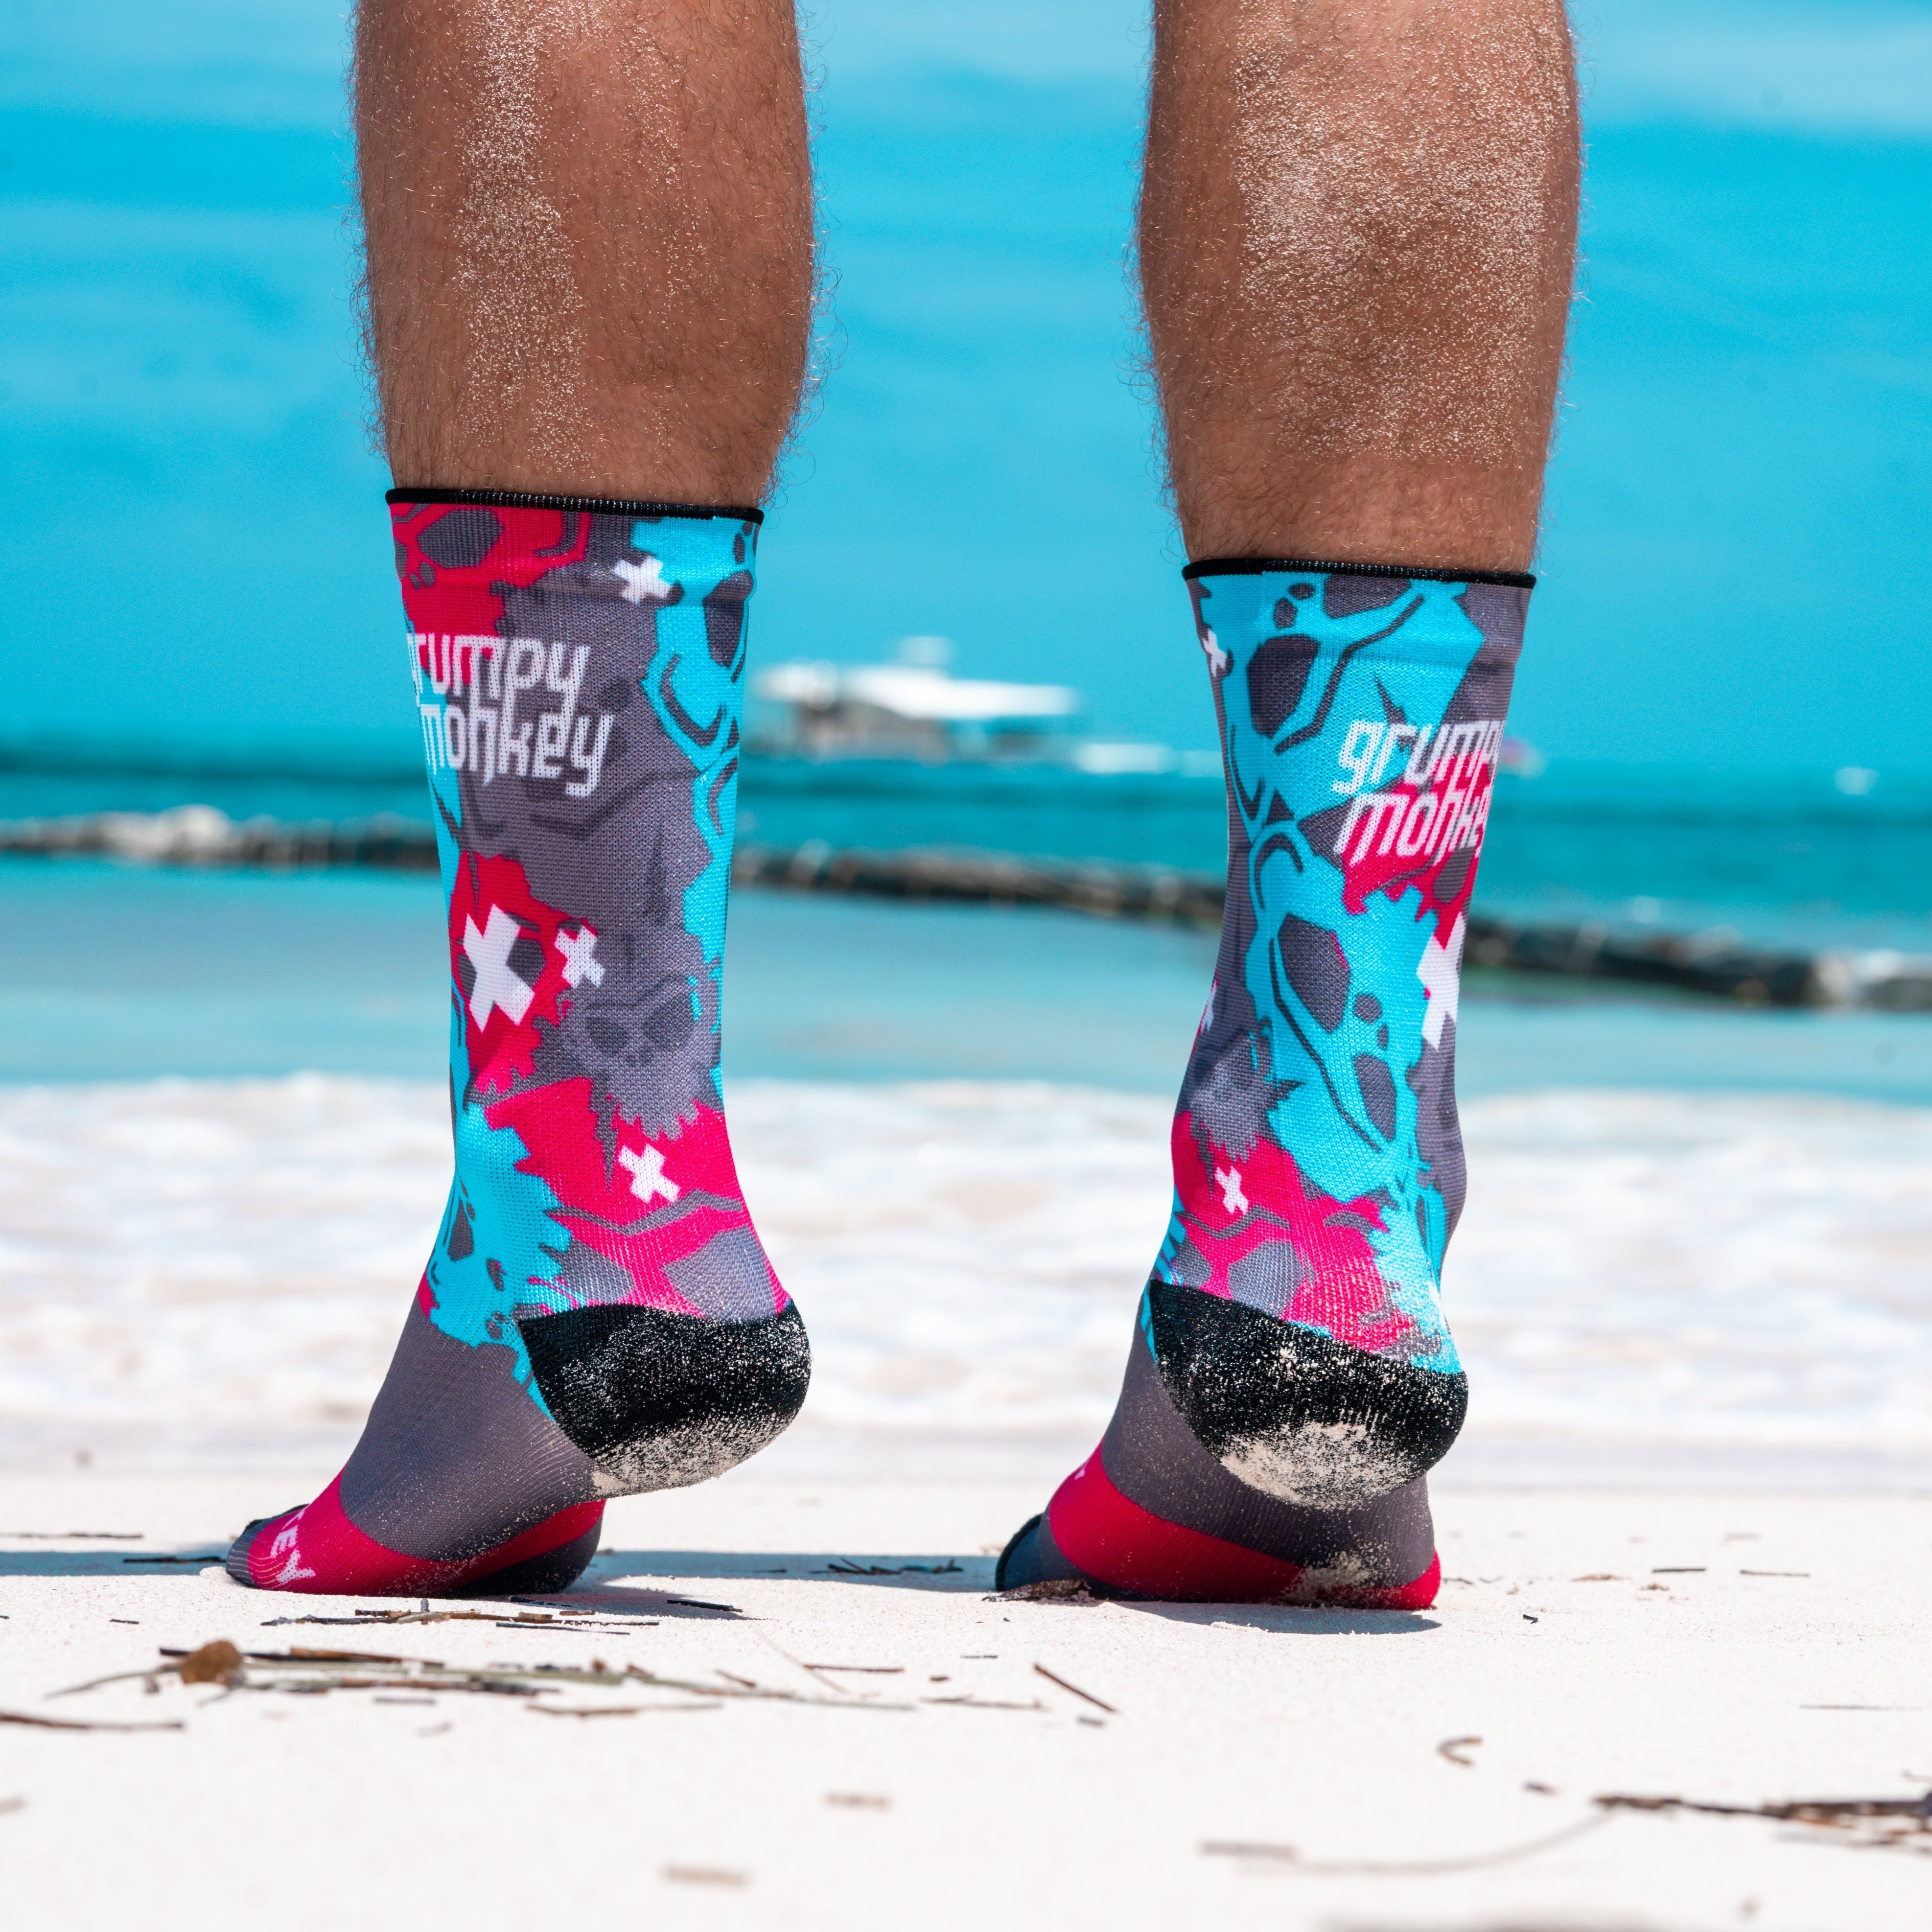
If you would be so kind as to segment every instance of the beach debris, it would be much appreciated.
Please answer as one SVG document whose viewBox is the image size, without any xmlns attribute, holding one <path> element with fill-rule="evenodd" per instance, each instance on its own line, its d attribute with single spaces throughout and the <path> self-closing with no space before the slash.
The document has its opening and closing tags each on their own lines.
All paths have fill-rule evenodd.
<svg viewBox="0 0 1932 1932">
<path fill-rule="evenodd" d="M 254 1691 L 313 1695 L 341 1690 L 450 1693 L 532 1697 L 558 1694 L 568 1686 L 584 1685 L 608 1689 L 645 1688 L 680 1691 L 704 1700 L 746 1699 L 844 1709 L 910 1711 L 911 1704 L 808 1695 L 803 1692 L 754 1686 L 740 1678 L 732 1687 L 662 1676 L 632 1664 L 616 1670 L 598 1659 L 589 1665 L 496 1664 L 476 1667 L 389 1654 L 292 1646 L 285 1652 L 242 1651 L 220 1640 L 192 1652 L 163 1648 L 160 1662 L 147 1670 L 115 1673 L 50 1694 L 53 1697 L 76 1695 L 115 1683 L 139 1681 L 156 1690 L 164 1676 L 178 1676 L 185 1682 L 219 1682 L 228 1692 Z"/>
<path fill-rule="evenodd" d="M 892 1566 L 876 1564 L 861 1565 L 846 1558 L 835 1558 L 825 1568 L 831 1574 L 848 1576 L 890 1576 L 906 1574 L 948 1575 L 964 1574 L 956 1559 L 934 1564 L 913 1563 Z"/>
<path fill-rule="evenodd" d="M 988 1602 L 1023 1603 L 1058 1603 L 1098 1606 L 1106 1600 L 1096 1595 L 1084 1582 L 1077 1579 L 1046 1579 L 1024 1585 L 986 1598 Z"/>
<path fill-rule="evenodd" d="M 1574 1577 L 1570 1580 L 1578 1582 L 1589 1582 L 1628 1580 L 1610 1573 L 1591 1573 Z"/>
<path fill-rule="evenodd" d="M 1599 1795 L 1592 1802 L 1606 1815 L 1618 1810 L 1652 1813 L 1682 1812 L 1712 1816 L 1753 1817 L 1844 1834 L 1840 1841 L 1869 1849 L 1895 1850 L 1919 1856 L 1932 1856 L 1932 1787 L 1917 1798 L 1798 1800 L 1754 1805 L 1742 1805 L 1694 1800 L 1679 1796 L 1615 1793 Z"/>
<path fill-rule="evenodd" d="M 1472 1735 L 1454 1737 L 1441 1742 L 1436 1748 L 1437 1754 L 1448 1761 L 1465 1768 L 1474 1768 L 1474 1760 L 1459 1754 L 1463 1748 L 1481 1745 L 1484 1740 L 1480 1736 Z"/>
<path fill-rule="evenodd" d="M 1738 1574 L 1742 1576 L 1762 1577 L 1809 1578 L 1812 1573 L 1804 1572 L 1741 1568 Z"/>
<path fill-rule="evenodd" d="M 30 1710 L 0 1710 L 0 1724 L 29 1724 L 41 1731 L 181 1731 L 181 1718 L 162 1718 L 143 1724 L 92 1724 L 83 1718 L 42 1718 Z"/>
<path fill-rule="evenodd" d="M 1034 1672 L 1066 1691 L 1110 1715 L 1119 1714 L 1116 1708 L 1074 1684 L 1042 1664 L 1035 1662 Z"/>
<path fill-rule="evenodd" d="M 1304 1858 L 1294 1846 L 1240 1841 L 1204 1840 L 1198 1849 L 1204 1856 L 1228 1857 L 1313 1876 L 1436 1876 L 1490 1868 L 1529 1857 L 1586 1834 L 1608 1822 L 1612 1814 L 1604 1810 L 1543 1838 L 1492 1852 L 1452 1858 L 1410 1861 L 1318 1861 Z"/>
<path fill-rule="evenodd" d="M 559 1629 L 623 1630 L 658 1627 L 659 1618 L 613 1617 L 590 1610 L 565 1610 L 556 1613 L 520 1611 L 509 1617 L 500 1610 L 433 1610 L 426 1609 L 415 1610 L 359 1610 L 351 1617 L 310 1614 L 265 1619 L 260 1628 L 302 1624 L 355 1627 L 373 1624 L 417 1624 L 452 1621 L 476 1621 L 513 1630 L 538 1626 Z"/>
<path fill-rule="evenodd" d="M 71 1531 L 60 1532 L 40 1531 L 0 1531 L 0 1538 L 26 1540 L 144 1540 L 143 1532 L 108 1532 Z"/>
<path fill-rule="evenodd" d="M 140 1555 L 124 1556 L 121 1559 L 124 1564 L 154 1565 L 221 1564 L 226 1559 L 221 1552 L 193 1555 Z"/>
<path fill-rule="evenodd" d="M 1024 1702 L 984 1700 L 969 1695 L 952 1695 L 950 1696 L 922 1697 L 918 1700 L 921 1704 L 975 1708 L 1024 1712 L 1042 1712 L 1046 1708 L 1038 1699 Z"/>
<path fill-rule="evenodd" d="M 714 1699 L 708 1702 L 655 1705 L 596 1706 L 564 1707 L 533 1703 L 526 1707 L 531 1714 L 559 1718 L 592 1718 L 714 1711 L 723 1708 L 722 1699 Z"/>
<path fill-rule="evenodd" d="M 181 1720 L 141 1721 L 94 1721 L 57 1718 L 39 1714 L 0 1709 L 0 1723 L 68 1731 L 132 1732 L 182 1730 L 185 1726 Z"/>
<path fill-rule="evenodd" d="M 724 1612 L 736 1616 L 744 1614 L 738 1606 L 708 1600 L 680 1597 L 668 1597 L 664 1600 L 668 1605 Z"/>
<path fill-rule="evenodd" d="M 1522 1619 L 1529 1622 L 1534 1624 L 1540 1622 L 1540 1618 L 1537 1616 L 1527 1612 L 1522 1612 Z"/>
<path fill-rule="evenodd" d="M 116 1618 L 110 1618 L 107 1621 L 114 1624 L 139 1627 L 140 1620 Z"/>
<path fill-rule="evenodd" d="M 668 1881 L 682 1883 L 717 1885 L 733 1887 L 743 1886 L 748 1882 L 746 1873 L 724 1868 L 674 1865 L 667 1865 L 662 1868 L 662 1876 Z"/>
<path fill-rule="evenodd" d="M 806 1663 L 800 1666 L 810 1671 L 854 1674 L 895 1675 L 904 1673 L 905 1666 L 843 1665 Z"/>
<path fill-rule="evenodd" d="M 232 1642 L 220 1639 L 205 1644 L 182 1658 L 175 1668 L 183 1684 L 213 1682 L 226 1686 L 232 1683 L 243 1666 L 242 1653 Z"/>
<path fill-rule="evenodd" d="M 827 1792 L 824 1800 L 827 1804 L 843 1808 L 880 1810 L 889 1809 L 891 1802 L 888 1796 L 854 1792 Z"/>
<path fill-rule="evenodd" d="M 1556 1788 L 1540 1780 L 1525 1780 L 1521 1788 L 1525 1791 L 1538 1795 L 1552 1796 L 1558 1795 Z"/>
<path fill-rule="evenodd" d="M 1654 1575 L 1706 1574 L 1707 1566 L 1653 1566 L 1651 1574 Z"/>
<path fill-rule="evenodd" d="M 26 1808 L 28 1801 L 24 1796 L 16 1795 L 0 1800 L 0 1816 L 19 1811 Z"/>
</svg>

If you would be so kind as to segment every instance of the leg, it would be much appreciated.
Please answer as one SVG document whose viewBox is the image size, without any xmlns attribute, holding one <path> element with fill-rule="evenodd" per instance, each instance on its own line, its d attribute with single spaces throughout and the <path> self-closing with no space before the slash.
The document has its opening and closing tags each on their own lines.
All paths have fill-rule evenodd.
<svg viewBox="0 0 1932 1932">
<path fill-rule="evenodd" d="M 1116 1413 L 1102 1444 L 1002 1558 L 1003 1586 L 1072 1581 L 1144 1595 L 1426 1605 L 1438 1577 L 1424 1478 L 1460 1429 L 1466 1388 L 1439 1306 L 1438 1269 L 1463 1194 L 1452 1076 L 1460 952 L 1523 619 L 1574 250 L 1578 154 L 1569 44 L 1560 0 L 1160 0 L 1140 252 L 1198 638 L 1209 664 L 1228 778 L 1230 878 L 1216 981 L 1184 1083 L 1172 1137 L 1175 1202 Z"/>
<path fill-rule="evenodd" d="M 368 326 L 386 444 L 398 484 L 711 504 L 760 501 L 795 408 L 806 360 L 811 308 L 812 215 L 800 58 L 790 0 L 363 0 L 356 28 L 356 118 L 368 252 Z"/>
<path fill-rule="evenodd" d="M 249 1526 L 229 1557 L 230 1573 L 251 1585 L 340 1593 L 562 1588 L 593 1555 L 604 1497 L 701 1480 L 755 1451 L 796 1414 L 809 1370 L 802 1324 L 768 1266 L 741 1199 L 717 1087 L 717 1042 L 745 641 L 760 499 L 795 406 L 807 345 L 812 239 L 801 76 L 791 10 L 780 0 L 366 0 L 357 32 L 358 130 L 368 238 L 370 333 L 387 440 L 399 483 L 391 512 L 448 908 L 456 1178 L 437 1241 L 363 1438 L 338 1478 L 306 1508 Z"/>
</svg>

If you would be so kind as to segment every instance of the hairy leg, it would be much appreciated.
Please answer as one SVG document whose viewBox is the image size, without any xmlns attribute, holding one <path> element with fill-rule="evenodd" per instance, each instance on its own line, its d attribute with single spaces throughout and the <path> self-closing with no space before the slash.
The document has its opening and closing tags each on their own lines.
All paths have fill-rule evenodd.
<svg viewBox="0 0 1932 1932">
<path fill-rule="evenodd" d="M 1563 0 L 1159 0 L 1139 245 L 1141 274 L 1180 515 L 1190 557 L 1292 556 L 1522 571 L 1532 559 L 1572 277 L 1580 164 L 1573 66 Z"/>
<path fill-rule="evenodd" d="M 1524 617 L 1574 251 L 1578 164 L 1573 75 L 1562 0 L 1158 0 L 1140 260 L 1198 640 L 1208 668 L 1228 778 L 1229 878 L 1215 982 L 1184 1076 L 1172 1138 L 1175 1197 L 1114 1418 L 1100 1445 L 1002 1556 L 1000 1586 L 1420 1608 L 1438 1588 L 1425 1478 L 1460 1428 L 1467 1386 L 1440 1302 L 1439 1270 L 1464 1191 L 1454 1082 L 1459 964 Z"/>
<path fill-rule="evenodd" d="M 454 1184 L 388 1373 L 349 1462 L 308 1504 L 249 1525 L 229 1554 L 230 1574 L 256 1587 L 337 1594 L 559 1589 L 592 1559 L 606 1498 L 704 1480 L 756 1453 L 796 1414 L 810 1372 L 806 1330 L 758 1241 L 735 1172 L 717 1074 L 725 926 L 758 501 L 796 406 L 809 325 L 812 228 L 798 49 L 788 0 L 367 0 L 358 23 L 358 115 L 368 232 L 371 341 L 397 488 L 390 516 L 447 901 Z"/>
<path fill-rule="evenodd" d="M 761 499 L 794 410 L 806 364 L 812 304 L 812 206 L 799 46 L 791 0 L 362 0 L 356 32 L 356 116 L 368 250 L 368 330 L 388 452 L 398 484 L 520 490 L 626 500 L 748 505 Z"/>
</svg>

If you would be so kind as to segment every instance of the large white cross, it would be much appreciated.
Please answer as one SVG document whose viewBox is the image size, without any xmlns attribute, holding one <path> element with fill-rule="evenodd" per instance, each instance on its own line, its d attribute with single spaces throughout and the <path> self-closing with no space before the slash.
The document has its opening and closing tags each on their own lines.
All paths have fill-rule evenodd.
<svg viewBox="0 0 1932 1932">
<path fill-rule="evenodd" d="M 1231 1165 L 1227 1169 L 1216 1168 L 1214 1172 L 1215 1182 L 1222 1188 L 1223 1208 L 1232 1215 L 1239 1215 L 1247 1211 L 1250 1204 L 1243 1190 L 1241 1172 Z"/>
<path fill-rule="evenodd" d="M 1432 935 L 1424 948 L 1415 971 L 1428 996 L 1422 1028 L 1424 1036 L 1431 1046 L 1439 1046 L 1444 1021 L 1456 1018 L 1460 998 L 1460 964 L 1464 944 L 1466 920 L 1459 914 L 1446 947 Z"/>
<path fill-rule="evenodd" d="M 502 1009 L 514 1022 L 520 1023 L 534 998 L 534 989 L 509 968 L 508 957 L 522 932 L 519 922 L 502 908 L 492 905 L 485 927 L 480 932 L 472 918 L 466 916 L 464 949 L 475 968 L 475 979 L 469 1004 L 470 1015 L 479 1029 L 486 1026 L 492 1009 Z"/>
<path fill-rule="evenodd" d="M 604 967 L 594 958 L 597 937 L 593 929 L 586 925 L 574 935 L 560 931 L 554 935 L 554 945 L 564 958 L 563 976 L 567 986 L 574 990 L 586 976 L 594 986 L 601 986 L 604 976 Z"/>
<path fill-rule="evenodd" d="M 647 554 L 641 564 L 634 564 L 620 559 L 612 565 L 613 573 L 624 580 L 625 586 L 621 593 L 625 600 L 639 604 L 647 598 L 657 602 L 668 602 L 672 595 L 672 586 L 664 580 L 661 560 Z"/>
<path fill-rule="evenodd" d="M 616 1158 L 632 1175 L 629 1189 L 639 1200 L 647 1204 L 660 1193 L 668 1202 L 674 1202 L 679 1198 L 682 1188 L 664 1175 L 663 1154 L 654 1146 L 647 1144 L 640 1153 L 621 1147 Z"/>
</svg>

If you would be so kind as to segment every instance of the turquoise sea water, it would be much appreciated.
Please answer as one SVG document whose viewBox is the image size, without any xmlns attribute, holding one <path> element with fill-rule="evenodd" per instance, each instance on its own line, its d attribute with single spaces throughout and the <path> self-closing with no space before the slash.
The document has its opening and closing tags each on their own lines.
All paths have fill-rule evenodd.
<svg viewBox="0 0 1932 1932">
<path fill-rule="evenodd" d="M 1923 646 L 1932 359 L 1922 265 L 1932 233 L 1932 5 L 1603 0 L 1579 10 L 1591 138 L 1586 262 L 1538 591 L 1514 723 L 1552 758 L 1543 778 L 1502 787 L 1481 886 L 1490 910 L 1736 932 L 1779 944 L 1932 946 L 1932 659 Z M 422 817 L 380 496 L 354 347 L 337 0 L 16 0 L 0 46 L 0 549 L 11 638 L 0 740 L 67 750 L 0 764 L 0 816 L 205 802 L 286 818 Z M 962 672 L 1075 682 L 1096 730 L 1200 748 L 1213 731 L 1138 388 L 1122 261 L 1132 194 L 1143 15 L 1127 0 L 836 1 L 811 15 L 824 236 L 837 292 L 825 318 L 823 385 L 771 515 L 753 636 L 757 656 L 869 659 L 908 632 L 953 636 Z M 8 863 L 0 888 L 9 929 L 50 938 L 0 950 L 0 1078 L 334 1068 L 435 1073 L 442 992 L 434 894 L 412 880 L 223 878 Z M 1058 917 L 829 904 L 744 894 L 735 910 L 727 1053 L 738 1072 L 1029 1072 L 1168 1088 L 1206 984 L 1204 940 Z M 1472 980 L 1465 1052 L 1473 1088 L 1568 1083 L 1776 1086 L 1928 1097 L 1924 1022 L 1762 1015 Z M 1217 780 L 763 762 L 745 774 L 745 832 L 780 844 L 950 844 L 1213 868 L 1222 837 Z M 1878 774 L 1867 792 L 1834 781 L 1849 766 Z"/>
<path fill-rule="evenodd" d="M 1932 225 L 1932 8 L 1889 0 L 1594 0 L 1578 7 L 1590 138 L 1585 268 L 1517 726 L 1555 760 L 1922 771 L 1932 665 L 1921 644 L 1932 407 L 1922 265 Z M 168 732 L 213 719 L 261 730 L 407 722 L 392 652 L 394 597 L 354 347 L 338 0 L 14 0 L 0 44 L 1 550 L 15 651 L 3 703 L 18 722 Z M 827 268 L 824 382 L 771 518 L 758 620 L 760 651 L 861 660 L 908 632 L 955 637 L 963 670 L 1076 683 L 1100 730 L 1204 746 L 1209 737 L 1133 358 L 1122 262 L 1132 196 L 1144 11 L 1138 0 L 830 0 L 808 11 Z"/>
</svg>

